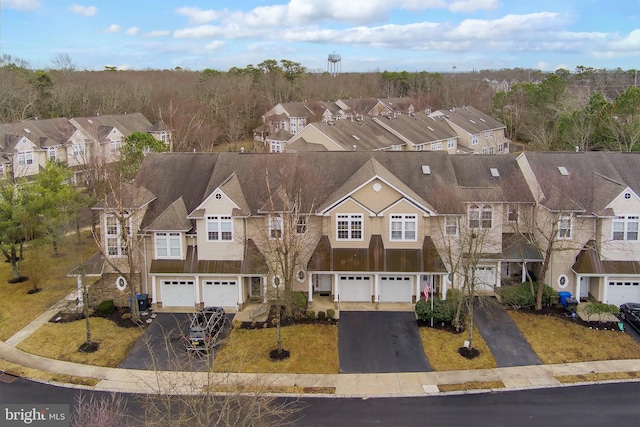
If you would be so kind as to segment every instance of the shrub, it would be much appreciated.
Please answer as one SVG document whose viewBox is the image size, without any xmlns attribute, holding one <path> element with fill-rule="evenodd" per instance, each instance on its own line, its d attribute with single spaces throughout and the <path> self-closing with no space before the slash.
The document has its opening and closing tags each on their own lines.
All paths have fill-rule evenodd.
<svg viewBox="0 0 640 427">
<path fill-rule="evenodd" d="M 318 314 L 318 319 L 320 320 L 324 320 L 326 317 L 326 313 L 323 311 L 319 311 Z"/>
<path fill-rule="evenodd" d="M 538 285 L 537 283 L 525 282 L 515 285 L 506 286 L 499 289 L 502 304 L 508 307 L 530 309 L 535 307 L 536 296 Z M 542 305 L 550 305 L 558 301 L 558 294 L 554 289 L 546 285 L 545 284 L 543 291 Z"/>
<path fill-rule="evenodd" d="M 313 310 L 307 310 L 306 313 L 306 317 L 310 319 L 315 319 L 315 311 Z"/>
<path fill-rule="evenodd" d="M 587 317 L 587 321 L 591 321 L 590 317 L 594 315 L 607 314 L 616 314 L 620 311 L 618 307 L 614 305 L 610 304 L 600 303 L 586 303 L 581 308 L 582 313 Z"/>
<path fill-rule="evenodd" d="M 112 314 L 115 310 L 115 305 L 113 300 L 105 300 L 100 303 L 99 304 L 96 310 L 99 315 L 107 315 Z"/>
<path fill-rule="evenodd" d="M 335 310 L 333 309 L 327 309 L 326 311 L 326 315 L 327 319 L 333 319 L 335 316 Z"/>
<path fill-rule="evenodd" d="M 308 301 L 306 296 L 303 292 L 297 291 L 293 291 L 291 295 L 292 301 L 294 307 L 301 310 L 305 310 L 307 307 Z"/>
<path fill-rule="evenodd" d="M 415 304 L 415 310 L 416 316 L 419 320 L 426 321 L 430 320 L 433 315 L 433 320 L 437 322 L 452 322 L 454 314 L 454 309 L 452 301 L 448 299 L 447 300 L 433 299 L 433 309 L 431 308 L 432 302 L 421 299 Z"/>
</svg>

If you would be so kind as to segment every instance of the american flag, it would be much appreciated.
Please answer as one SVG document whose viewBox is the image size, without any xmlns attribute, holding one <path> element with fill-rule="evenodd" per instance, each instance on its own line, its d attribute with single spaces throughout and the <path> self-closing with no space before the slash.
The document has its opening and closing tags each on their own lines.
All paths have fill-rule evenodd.
<svg viewBox="0 0 640 427">
<path fill-rule="evenodd" d="M 430 278 L 429 280 L 425 286 L 423 293 L 425 297 L 425 301 L 428 301 L 429 299 L 429 293 L 431 289 L 430 284 Z"/>
</svg>

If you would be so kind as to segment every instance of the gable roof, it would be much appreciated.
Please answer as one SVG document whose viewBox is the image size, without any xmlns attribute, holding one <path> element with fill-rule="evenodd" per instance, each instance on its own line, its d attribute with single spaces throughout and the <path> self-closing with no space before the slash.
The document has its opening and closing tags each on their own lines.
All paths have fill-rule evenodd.
<svg viewBox="0 0 640 427">
<path fill-rule="evenodd" d="M 371 151 L 383 149 L 406 144 L 407 141 L 397 136 L 375 123 L 372 117 L 365 117 L 359 120 L 340 120 L 330 123 L 321 122 L 308 124 L 307 128 L 312 128 L 316 130 L 328 140 L 336 144 L 344 151 L 353 151 L 355 146 L 356 151 Z M 303 137 L 312 131 L 305 129 L 298 134 Z M 319 141 L 312 141 L 315 143 Z"/>
<path fill-rule="evenodd" d="M 472 134 L 476 134 L 490 130 L 502 129 L 506 127 L 505 125 L 494 119 L 490 116 L 471 106 L 465 106 L 460 108 L 453 108 L 449 110 L 439 110 L 431 114 L 431 116 L 444 116 L 446 120 Z"/>
<path fill-rule="evenodd" d="M 445 140 L 458 137 L 457 133 L 452 129 L 446 121 L 438 117 L 432 117 L 422 114 L 407 115 L 401 114 L 394 117 L 381 117 L 372 119 L 375 123 L 391 132 L 398 134 L 415 145 Z"/>
<path fill-rule="evenodd" d="M 69 120 L 71 123 L 83 129 L 99 141 L 103 141 L 105 134 L 105 128 L 111 129 L 116 128 L 123 134 L 125 138 L 135 131 L 145 132 L 153 126 L 143 114 L 139 113 L 134 113 L 115 115 L 102 115 L 90 117 L 75 117 Z"/>
<path fill-rule="evenodd" d="M 631 188 L 637 195 L 640 190 L 640 177 L 637 171 L 640 170 L 640 153 L 598 152 L 527 152 L 523 154 L 528 162 L 545 197 L 540 203 L 552 210 L 573 210 L 577 207 L 589 213 L 600 215 L 607 215 L 606 206 L 627 187 Z M 567 174 L 563 175 L 560 171 L 560 167 L 566 169 Z"/>
<path fill-rule="evenodd" d="M 31 141 L 39 148 L 44 148 L 59 145 L 66 145 L 77 129 L 71 124 L 67 118 L 60 118 L 31 120 L 13 123 L 0 124 L 0 142 L 5 152 L 12 152 L 15 144 L 24 136 Z"/>
</svg>

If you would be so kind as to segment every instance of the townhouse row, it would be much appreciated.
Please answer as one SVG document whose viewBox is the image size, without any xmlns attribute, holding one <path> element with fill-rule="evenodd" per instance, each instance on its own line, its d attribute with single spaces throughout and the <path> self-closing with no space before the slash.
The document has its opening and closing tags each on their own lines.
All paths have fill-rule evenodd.
<svg viewBox="0 0 640 427">
<path fill-rule="evenodd" d="M 37 119 L 14 123 L 0 124 L 0 177 L 11 178 L 29 177 L 38 173 L 50 161 L 60 161 L 74 169 L 77 178 L 82 175 L 87 168 L 99 169 L 102 165 L 118 160 L 121 146 L 126 138 L 134 132 L 146 132 L 169 145 L 171 141 L 171 130 L 161 121 L 153 124 L 141 113 L 117 115 L 100 115 L 92 117 Z"/>
<path fill-rule="evenodd" d="M 450 288 L 459 288 L 464 281 L 473 280 L 478 291 L 491 294 L 506 284 L 539 277 L 546 252 L 551 251 L 545 283 L 581 298 L 617 304 L 630 301 L 640 302 L 640 243 L 638 233 L 640 210 L 640 153 L 589 152 L 585 153 L 536 152 L 499 155 L 451 155 L 441 151 L 405 152 L 350 152 L 285 153 L 278 155 L 247 153 L 165 153 L 146 156 L 136 181 L 94 208 L 99 212 L 105 248 L 76 270 L 91 278 L 93 303 L 109 298 L 127 306 L 131 285 L 161 307 L 221 306 L 241 310 L 250 301 L 264 302 L 284 284 L 306 293 L 311 302 L 319 295 L 329 295 L 334 302 L 415 302 L 426 288 L 442 299 Z M 135 265 L 135 276 L 126 275 L 128 265 Z M 127 247 L 127 242 L 136 242 L 136 248 Z"/>
<path fill-rule="evenodd" d="M 462 153 L 500 154 L 509 152 L 510 141 L 506 136 L 506 126 L 484 113 L 471 106 L 434 111 L 429 110 L 417 111 L 409 98 L 378 99 L 374 98 L 363 98 L 336 101 L 332 103 L 319 101 L 286 103 L 278 104 L 262 116 L 263 124 L 254 130 L 254 139 L 264 142 L 271 153 L 311 151 L 445 151 L 452 154 Z"/>
</svg>

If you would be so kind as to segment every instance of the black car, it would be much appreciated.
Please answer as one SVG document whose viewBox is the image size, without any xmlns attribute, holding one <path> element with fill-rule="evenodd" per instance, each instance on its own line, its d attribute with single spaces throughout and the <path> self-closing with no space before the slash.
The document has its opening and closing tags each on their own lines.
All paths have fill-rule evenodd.
<svg viewBox="0 0 640 427">
<path fill-rule="evenodd" d="M 640 332 L 640 303 L 625 303 L 620 306 L 620 315 L 623 320 L 625 320 Z"/>
<path fill-rule="evenodd" d="M 226 321 L 226 315 L 223 307 L 207 307 L 198 311 L 192 318 L 188 336 L 186 338 L 186 347 L 188 352 L 198 352 L 202 351 L 207 352 L 211 350 L 219 341 L 219 337 L 224 328 Z"/>
</svg>

